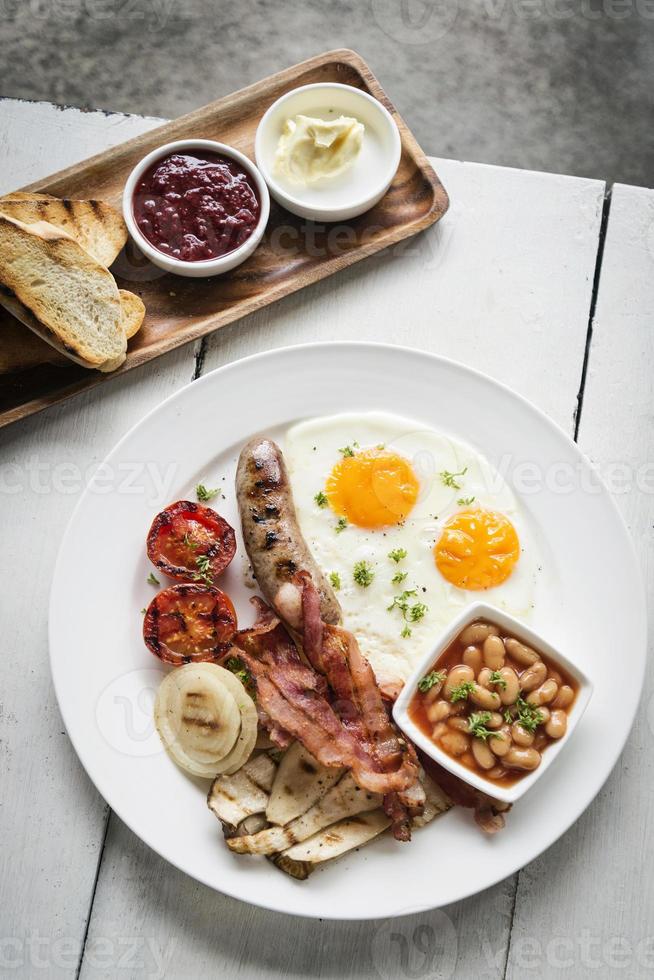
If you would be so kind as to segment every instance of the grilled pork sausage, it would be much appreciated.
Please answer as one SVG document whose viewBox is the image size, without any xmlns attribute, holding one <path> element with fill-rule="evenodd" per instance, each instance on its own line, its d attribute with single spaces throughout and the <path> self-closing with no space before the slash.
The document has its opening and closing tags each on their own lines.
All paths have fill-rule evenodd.
<svg viewBox="0 0 654 980">
<path fill-rule="evenodd" d="M 246 444 L 240 455 L 236 477 L 236 488 L 245 545 L 256 579 L 266 599 L 291 626 L 297 627 L 301 618 L 301 592 L 290 582 L 296 572 L 303 570 L 309 573 L 319 593 L 322 619 L 327 623 L 336 625 L 341 619 L 341 610 L 331 587 L 316 563 L 300 531 L 285 463 L 280 448 L 270 439 L 255 437 Z"/>
</svg>

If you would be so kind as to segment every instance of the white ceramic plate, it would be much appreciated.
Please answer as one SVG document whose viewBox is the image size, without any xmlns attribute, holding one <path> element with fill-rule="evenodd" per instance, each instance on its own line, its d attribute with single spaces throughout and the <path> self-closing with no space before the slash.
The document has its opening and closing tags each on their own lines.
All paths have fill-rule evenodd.
<svg viewBox="0 0 654 980">
<path fill-rule="evenodd" d="M 213 372 L 175 394 L 137 424 L 110 454 L 80 501 L 64 537 L 54 575 L 50 611 L 51 668 L 66 729 L 85 768 L 106 801 L 135 833 L 172 864 L 213 888 L 256 905 L 298 915 L 350 919 L 394 916 L 445 905 L 485 889 L 533 860 L 571 826 L 599 791 L 624 745 L 636 711 L 644 672 L 646 620 L 643 587 L 630 539 L 611 498 L 580 451 L 554 423 L 509 389 L 459 364 L 399 347 L 342 343 L 286 348 L 245 359 Z M 243 441 L 259 431 L 279 435 L 288 424 L 304 416 L 381 409 L 412 417 L 471 443 L 494 463 L 511 483 L 543 546 L 550 584 L 534 613 L 533 626 L 566 651 L 590 677 L 596 689 L 590 705 L 566 751 L 510 813 L 505 831 L 489 839 L 476 829 L 469 812 L 458 807 L 415 835 L 412 844 L 397 844 L 387 835 L 296 883 L 262 859 L 232 856 L 222 844 L 220 824 L 205 806 L 206 782 L 187 778 L 163 753 L 151 723 L 151 703 L 162 669 L 141 643 L 141 609 L 154 596 L 143 542 L 153 515 L 167 503 L 189 495 L 198 481 L 225 486 L 226 500 L 214 504 L 234 526 L 238 526 L 233 480 L 236 458 Z M 243 623 L 249 622 L 249 597 L 238 556 L 223 579 Z"/>
</svg>

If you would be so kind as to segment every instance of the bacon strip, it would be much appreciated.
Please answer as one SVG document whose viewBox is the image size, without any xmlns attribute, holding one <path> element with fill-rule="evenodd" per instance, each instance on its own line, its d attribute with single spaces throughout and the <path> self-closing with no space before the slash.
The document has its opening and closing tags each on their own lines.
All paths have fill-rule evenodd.
<svg viewBox="0 0 654 980">
<path fill-rule="evenodd" d="M 234 638 L 240 657 L 251 674 L 257 686 L 257 700 L 264 712 L 279 727 L 297 739 L 324 765 L 350 768 L 358 785 L 371 792 L 383 794 L 407 789 L 415 781 L 413 767 L 401 767 L 395 771 L 387 772 L 365 742 L 359 740 L 352 729 L 344 724 L 328 701 L 325 679 L 310 666 L 304 664 L 284 627 L 272 614 L 267 614 L 265 621 L 249 630 L 239 631 Z"/>
<path fill-rule="evenodd" d="M 320 612 L 320 596 L 309 574 L 301 570 L 293 579 L 302 590 L 303 649 L 311 664 L 327 678 L 336 697 L 339 714 L 345 727 L 350 729 L 360 741 L 366 744 L 385 772 L 407 772 L 411 777 L 404 788 L 404 793 L 393 792 L 384 798 L 384 811 L 391 818 L 394 836 L 400 840 L 410 840 L 410 815 L 420 811 L 426 797 L 418 779 L 418 761 L 414 751 L 400 738 L 387 713 L 372 668 L 361 652 L 353 634 L 339 627 L 322 623 Z"/>
</svg>

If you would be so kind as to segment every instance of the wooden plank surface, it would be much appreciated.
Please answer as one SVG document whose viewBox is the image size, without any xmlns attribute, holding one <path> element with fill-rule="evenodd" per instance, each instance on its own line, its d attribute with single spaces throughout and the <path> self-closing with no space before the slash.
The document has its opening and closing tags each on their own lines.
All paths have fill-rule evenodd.
<svg viewBox="0 0 654 980">
<path fill-rule="evenodd" d="M 522 980 L 528 969 L 541 978 L 651 977 L 654 972 L 654 863 L 650 838 L 654 796 L 654 716 L 652 642 L 650 637 L 650 659 L 640 711 L 625 750 L 603 790 L 582 818 L 554 847 L 520 874 L 507 977 Z M 644 574 L 651 622 L 654 611 L 654 447 L 652 366 L 654 362 L 654 191 L 615 184 L 612 195 L 579 429 L 579 443 L 609 484 L 633 538 Z M 597 557 L 601 562 L 601 538 Z"/>
<path fill-rule="evenodd" d="M 252 977 L 319 976 L 396 977 L 469 976 L 497 979 L 505 974 L 517 880 L 509 879 L 484 894 L 440 912 L 379 923 L 336 924 L 301 921 L 253 909 L 211 892 L 162 862 L 112 815 L 103 844 L 104 808 L 76 761 L 61 728 L 49 681 L 45 630 L 47 594 L 56 547 L 80 489 L 63 490 L 61 463 L 70 463 L 79 472 L 98 464 L 119 435 L 148 409 L 197 373 L 258 350 L 316 339 L 371 339 L 407 344 L 451 356 L 488 372 L 534 400 L 572 434 L 582 369 L 604 190 L 603 183 L 438 160 L 434 162 L 451 194 L 453 206 L 442 222 L 411 244 L 365 261 L 350 271 L 216 333 L 197 350 L 185 347 L 114 383 L 0 433 L 3 526 L 6 530 L 3 595 L 10 595 L 7 703 L 0 725 L 1 744 L 9 757 L 9 782 L 1 815 L 4 841 L 0 936 L 16 940 L 7 947 L 9 957 L 24 958 L 13 974 L 31 976 L 34 955 L 47 959 L 51 976 L 75 976 L 75 950 L 85 938 L 85 919 L 93 904 L 80 976 Z M 153 122 L 57 110 L 49 106 L 0 102 L 0 170 L 5 190 L 118 140 Z M 43 466 L 41 492 L 27 465 L 32 456 Z M 11 136 L 17 125 L 24 137 L 19 149 Z M 30 935 L 46 939 L 36 955 Z M 583 874 L 576 868 L 579 885 L 589 902 Z M 567 878 L 556 892 L 564 907 Z M 548 874 L 551 851 L 540 860 Z M 527 917 L 527 927 L 535 931 L 537 919 Z M 22 480 L 18 494 L 5 489 Z M 68 940 L 66 963 L 60 948 Z"/>
<path fill-rule="evenodd" d="M 109 382 L 140 365 L 337 272 L 412 235 L 436 222 L 448 208 L 448 195 L 413 136 L 363 59 L 353 51 L 342 48 L 313 57 L 164 125 L 156 132 L 148 132 L 24 188 L 72 198 L 100 199 L 120 208 L 126 180 L 139 161 L 162 145 L 185 139 L 206 138 L 223 142 L 253 158 L 255 134 L 262 115 L 276 99 L 303 85 L 344 84 L 374 96 L 392 115 L 401 139 L 401 155 L 396 175 L 381 201 L 358 218 L 335 227 L 295 217 L 272 201 L 265 236 L 246 264 L 222 275 L 200 279 L 169 276 L 128 247 L 112 267 L 119 287 L 136 291 L 147 308 L 143 325 L 130 343 L 125 362 L 112 374 L 89 371 L 80 366 L 65 372 L 56 364 L 25 375 L 21 385 L 3 392 L 0 425 L 9 424 L 93 386 Z"/>
</svg>

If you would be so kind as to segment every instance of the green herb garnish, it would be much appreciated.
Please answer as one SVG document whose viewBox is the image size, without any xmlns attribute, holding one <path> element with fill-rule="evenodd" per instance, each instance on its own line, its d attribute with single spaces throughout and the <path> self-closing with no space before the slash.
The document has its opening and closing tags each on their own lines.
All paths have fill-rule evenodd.
<svg viewBox="0 0 654 980">
<path fill-rule="evenodd" d="M 197 499 L 202 502 L 206 502 L 212 499 L 222 491 L 218 488 L 207 488 L 204 484 L 200 483 L 195 488 Z"/>
<path fill-rule="evenodd" d="M 400 634 L 402 638 L 408 638 L 410 637 L 412 632 L 408 625 L 405 625 L 402 630 Z"/>
<path fill-rule="evenodd" d="M 160 586 L 160 581 L 156 577 L 153 572 L 150 572 L 147 579 L 147 583 L 156 587 Z"/>
<path fill-rule="evenodd" d="M 398 563 L 402 560 L 407 557 L 407 552 L 404 548 L 399 548 L 393 550 L 388 553 L 388 558 L 394 562 Z"/>
<path fill-rule="evenodd" d="M 354 451 L 352 447 L 348 445 L 337 450 L 343 455 L 344 458 L 351 457 L 355 455 Z"/>
<path fill-rule="evenodd" d="M 196 557 L 196 564 L 197 570 L 194 574 L 193 577 L 195 581 L 203 581 L 209 585 L 213 585 L 213 580 L 211 570 L 211 559 L 207 554 Z"/>
<path fill-rule="evenodd" d="M 348 522 L 346 518 L 340 517 L 336 525 L 335 526 L 335 530 L 337 534 L 341 533 L 348 527 Z"/>
<path fill-rule="evenodd" d="M 462 497 L 457 499 L 457 504 L 460 506 L 468 506 L 476 500 L 475 495 L 470 497 Z"/>
<path fill-rule="evenodd" d="M 419 602 L 411 604 L 409 600 L 417 595 L 417 589 L 406 590 L 399 595 L 394 597 L 393 601 L 387 609 L 389 612 L 396 608 L 400 610 L 406 624 L 413 622 L 417 622 L 423 618 L 428 610 L 428 607 L 423 603 Z M 405 626 L 401 635 L 405 638 L 411 635 L 410 630 Z"/>
<path fill-rule="evenodd" d="M 468 696 L 475 689 L 475 683 L 468 681 L 466 681 L 452 689 L 450 696 L 451 703 L 455 703 L 462 700 L 467 700 Z"/>
<path fill-rule="evenodd" d="M 467 472 L 467 467 L 464 467 L 460 472 L 452 472 L 445 470 L 440 472 L 439 474 L 444 485 L 458 490 L 461 489 L 460 483 L 458 483 L 456 478 L 464 476 Z"/>
<path fill-rule="evenodd" d="M 426 604 L 420 602 L 411 606 L 408 612 L 410 622 L 416 622 L 422 619 L 428 611 Z"/>
<path fill-rule="evenodd" d="M 533 734 L 535 730 L 544 720 L 541 712 L 536 708 L 530 704 L 520 696 L 516 702 L 517 716 L 517 720 L 520 725 L 529 732 Z"/>
<path fill-rule="evenodd" d="M 446 676 L 445 672 L 441 671 L 432 671 L 427 674 L 419 681 L 417 686 L 419 691 L 422 693 L 426 693 L 437 684 L 443 682 Z"/>
<path fill-rule="evenodd" d="M 363 560 L 361 560 L 354 564 L 353 578 L 355 582 L 362 587 L 367 588 L 372 582 L 374 578 L 374 573 L 369 563 Z"/>
<path fill-rule="evenodd" d="M 400 585 L 408 576 L 408 572 L 402 572 L 398 571 L 391 580 L 392 584 Z"/>
<path fill-rule="evenodd" d="M 318 507 L 322 508 L 328 505 L 328 499 L 326 495 L 323 491 L 320 491 L 314 495 L 314 500 Z"/>
<path fill-rule="evenodd" d="M 492 717 L 490 712 L 485 711 L 475 712 L 470 714 L 468 720 L 468 730 L 472 735 L 485 741 L 490 737 L 494 736 L 502 738 L 503 736 L 487 727 Z"/>
<path fill-rule="evenodd" d="M 255 689 L 251 675 L 239 657 L 230 657 L 225 661 L 224 666 L 238 678 L 253 699 L 255 699 Z"/>
<path fill-rule="evenodd" d="M 341 581 L 340 576 L 338 572 L 332 571 L 329 575 L 329 579 L 332 586 L 335 590 L 340 590 L 341 586 Z"/>
<path fill-rule="evenodd" d="M 499 671 L 492 671 L 489 678 L 489 684 L 494 685 L 506 691 L 507 683 L 503 678 Z"/>
<path fill-rule="evenodd" d="M 144 615 L 146 614 L 147 610 L 146 606 L 141 609 L 141 614 Z"/>
</svg>

